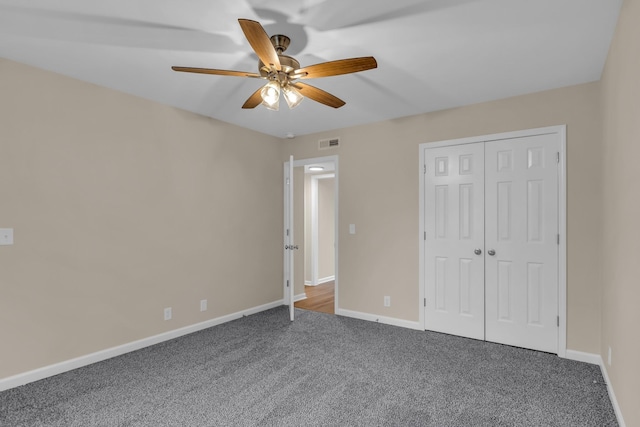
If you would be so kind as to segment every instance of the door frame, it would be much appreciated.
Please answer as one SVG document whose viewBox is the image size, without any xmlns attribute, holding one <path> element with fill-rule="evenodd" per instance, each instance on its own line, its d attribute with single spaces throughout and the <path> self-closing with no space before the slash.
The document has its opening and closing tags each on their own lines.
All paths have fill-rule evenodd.
<svg viewBox="0 0 640 427">
<path fill-rule="evenodd" d="M 558 356 L 566 358 L 567 330 L 567 256 L 566 221 L 567 217 L 566 166 L 566 125 L 553 126 L 485 135 L 423 143 L 419 145 L 419 233 L 418 237 L 419 255 L 419 323 L 422 330 L 426 330 L 425 317 L 425 271 L 424 258 L 425 254 L 424 239 L 426 230 L 425 223 L 425 187 L 424 182 L 425 160 L 424 149 L 442 147 L 525 137 L 548 134 L 557 134 L 560 139 L 558 177 L 558 230 L 560 237 L 558 256 L 558 314 L 559 318 L 558 333 Z"/>
<path fill-rule="evenodd" d="M 294 159 L 293 163 L 293 167 L 303 167 L 309 165 L 320 163 L 334 163 L 334 197 L 334 241 L 335 245 L 334 250 L 334 272 L 335 274 L 334 313 L 338 313 L 339 301 L 338 294 L 339 284 L 339 225 L 338 221 L 339 217 L 339 164 L 338 155 L 301 159 Z M 284 197 L 284 212 L 283 241 L 283 262 L 283 292 L 285 305 L 290 304 L 290 300 L 289 293 L 287 289 L 287 272 L 289 268 L 288 261 L 288 251 L 284 248 L 288 240 L 287 232 L 288 216 L 288 212 L 287 197 Z M 285 196 L 288 189 L 287 181 L 289 178 L 289 161 L 286 161 L 283 166 L 284 170 L 283 189 Z"/>
</svg>

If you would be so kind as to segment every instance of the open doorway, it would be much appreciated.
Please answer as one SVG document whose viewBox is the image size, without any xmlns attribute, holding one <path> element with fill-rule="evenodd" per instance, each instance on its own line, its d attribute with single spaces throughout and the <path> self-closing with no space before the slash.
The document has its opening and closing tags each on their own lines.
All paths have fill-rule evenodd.
<svg viewBox="0 0 640 427">
<path fill-rule="evenodd" d="M 293 222 L 292 226 L 296 249 L 293 256 L 294 307 L 333 314 L 338 306 L 337 297 L 338 282 L 337 277 L 337 207 L 338 197 L 337 156 L 296 160 L 293 164 Z"/>
<path fill-rule="evenodd" d="M 301 300 L 295 304 L 295 307 L 334 314 L 335 310 L 335 181 L 334 166 L 332 162 L 304 165 L 304 269 L 305 299 Z"/>
</svg>

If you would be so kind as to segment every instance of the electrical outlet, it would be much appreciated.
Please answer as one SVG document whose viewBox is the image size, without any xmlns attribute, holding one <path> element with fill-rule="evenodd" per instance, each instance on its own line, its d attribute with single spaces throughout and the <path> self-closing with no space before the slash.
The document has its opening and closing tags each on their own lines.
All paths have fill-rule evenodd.
<svg viewBox="0 0 640 427">
<path fill-rule="evenodd" d="M 608 348 L 608 353 L 607 362 L 608 366 L 611 366 L 612 362 L 612 350 L 610 346 Z"/>
<path fill-rule="evenodd" d="M 13 228 L 3 228 L 1 229 L 0 230 L 0 245 L 13 245 Z"/>
<path fill-rule="evenodd" d="M 170 307 L 168 307 L 164 309 L 164 320 L 170 320 L 172 317 L 172 308 Z"/>
<path fill-rule="evenodd" d="M 386 307 L 390 307 L 391 303 L 390 298 L 390 296 L 384 296 L 384 306 Z"/>
<path fill-rule="evenodd" d="M 200 301 L 200 311 L 202 312 L 207 310 L 207 301 L 208 300 L 204 299 Z"/>
</svg>

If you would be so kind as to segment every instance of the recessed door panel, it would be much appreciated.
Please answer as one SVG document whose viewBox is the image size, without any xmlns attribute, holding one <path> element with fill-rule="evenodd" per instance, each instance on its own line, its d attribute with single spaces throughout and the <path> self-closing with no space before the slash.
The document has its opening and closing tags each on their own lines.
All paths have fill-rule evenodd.
<svg viewBox="0 0 640 427">
<path fill-rule="evenodd" d="M 468 240 L 473 238 L 474 207 L 473 206 L 473 184 L 461 184 L 459 187 L 459 193 L 460 201 L 459 206 L 460 212 L 459 231 L 460 239 Z"/>
<path fill-rule="evenodd" d="M 497 295 L 498 321 L 512 321 L 511 292 L 513 286 L 512 279 L 512 263 L 509 261 L 498 261 L 497 266 Z"/>
<path fill-rule="evenodd" d="M 542 311 L 543 279 L 544 275 L 543 264 L 539 263 L 527 263 L 527 288 L 528 292 L 527 299 L 527 303 L 528 325 L 542 325 Z"/>
<path fill-rule="evenodd" d="M 435 189 L 435 194 L 434 205 L 436 229 L 435 237 L 439 239 L 446 239 L 448 234 L 447 232 L 448 228 L 447 220 L 449 216 L 449 209 L 450 209 L 448 193 L 449 193 L 449 185 L 438 185 Z"/>
<path fill-rule="evenodd" d="M 502 241 L 507 241 L 511 240 L 512 217 L 512 182 L 497 182 L 497 214 L 489 219 L 497 222 L 497 240 Z"/>
<path fill-rule="evenodd" d="M 447 313 L 447 300 L 446 296 L 447 290 L 447 274 L 446 270 L 447 264 L 447 258 L 443 257 L 435 257 L 435 297 L 436 307 L 435 307 L 437 311 Z"/>
<path fill-rule="evenodd" d="M 461 315 L 472 315 L 472 308 L 473 304 L 471 291 L 474 280 L 472 276 L 473 270 L 472 268 L 473 260 L 462 258 L 459 261 L 459 294 L 460 302 L 459 306 Z"/>
<path fill-rule="evenodd" d="M 527 238 L 530 243 L 543 241 L 544 233 L 543 227 L 544 223 L 544 180 L 531 180 L 527 182 Z"/>
</svg>

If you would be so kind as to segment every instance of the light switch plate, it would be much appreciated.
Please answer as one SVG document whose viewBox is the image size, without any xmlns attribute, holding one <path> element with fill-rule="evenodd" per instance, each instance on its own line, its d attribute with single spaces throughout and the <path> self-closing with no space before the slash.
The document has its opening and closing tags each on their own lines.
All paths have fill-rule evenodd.
<svg viewBox="0 0 640 427">
<path fill-rule="evenodd" d="M 3 228 L 1 229 L 0 230 L 0 245 L 13 245 L 13 228 Z"/>
</svg>

